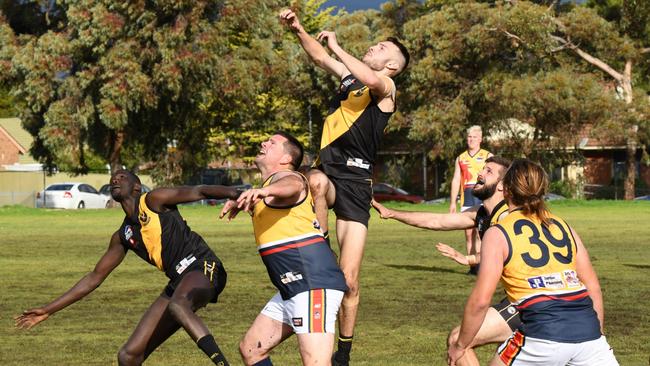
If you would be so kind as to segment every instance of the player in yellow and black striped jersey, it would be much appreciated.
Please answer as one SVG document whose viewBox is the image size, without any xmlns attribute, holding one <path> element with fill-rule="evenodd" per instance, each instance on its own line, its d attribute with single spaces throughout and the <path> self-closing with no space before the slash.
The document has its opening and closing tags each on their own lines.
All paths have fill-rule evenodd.
<svg viewBox="0 0 650 366">
<path fill-rule="evenodd" d="M 547 211 L 543 198 L 548 188 L 548 177 L 539 165 L 524 159 L 517 159 L 512 164 L 503 180 L 504 194 L 511 212 L 485 233 L 481 258 L 482 266 L 478 276 L 477 283 L 467 302 L 459 337 L 448 349 L 449 365 L 455 365 L 464 355 L 481 325 L 497 283 L 501 279 L 510 302 L 515 303 L 521 314 L 522 323 L 512 336 L 500 346 L 491 364 L 524 366 L 533 365 L 619 365 L 603 334 L 604 309 L 600 285 L 585 248 L 576 233 L 560 218 Z"/>
<path fill-rule="evenodd" d="M 360 60 L 346 52 L 338 43 L 335 32 L 323 31 L 315 39 L 305 32 L 293 10 L 286 10 L 280 12 L 280 19 L 297 37 L 302 47 L 314 63 L 339 79 L 340 85 L 332 101 L 324 124 L 319 155 L 315 167 L 307 174 L 314 199 L 316 214 L 324 234 L 328 238 L 328 208 L 333 208 L 336 215 L 337 237 L 341 251 L 339 263 L 345 275 L 349 289 L 346 293 L 339 317 L 339 345 L 337 353 L 332 360 L 333 365 L 347 365 L 359 302 L 359 275 L 367 229 L 372 192 L 371 181 L 375 160 L 388 120 L 396 108 L 395 98 L 396 90 L 393 79 L 407 67 L 409 60 L 409 53 L 402 43 L 391 37 L 372 46 Z M 336 58 L 331 56 L 319 42 L 324 42 Z"/>
<path fill-rule="evenodd" d="M 156 189 L 146 194 L 140 194 L 141 184 L 137 175 L 125 170 L 119 170 L 111 176 L 111 196 L 121 204 L 126 216 L 118 231 L 113 234 L 108 249 L 96 265 L 95 269 L 64 294 L 46 306 L 25 311 L 17 320 L 17 327 L 31 328 L 56 312 L 81 299 L 98 287 L 105 279 L 123 260 L 128 250 L 135 252 L 138 256 L 165 273 L 169 280 L 168 285 L 143 316 L 132 335 L 119 351 L 118 360 L 120 365 L 140 364 L 161 344 L 182 326 L 200 348 L 217 365 L 229 365 L 211 333 L 195 311 L 211 302 L 216 302 L 226 283 L 226 273 L 220 260 L 199 235 L 191 230 L 178 211 L 177 204 L 211 198 L 217 199 L 236 198 L 242 192 L 230 187 L 218 186 L 197 186 Z"/>
</svg>

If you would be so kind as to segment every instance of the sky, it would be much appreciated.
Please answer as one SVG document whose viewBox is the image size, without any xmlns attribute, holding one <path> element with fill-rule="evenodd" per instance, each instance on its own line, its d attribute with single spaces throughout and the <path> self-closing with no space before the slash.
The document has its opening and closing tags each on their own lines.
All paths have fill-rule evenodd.
<svg viewBox="0 0 650 366">
<path fill-rule="evenodd" d="M 389 0 L 327 0 L 324 6 L 330 6 L 345 7 L 348 12 L 350 12 L 361 9 L 367 9 L 371 8 L 375 9 L 379 9 L 381 4 Z"/>
</svg>

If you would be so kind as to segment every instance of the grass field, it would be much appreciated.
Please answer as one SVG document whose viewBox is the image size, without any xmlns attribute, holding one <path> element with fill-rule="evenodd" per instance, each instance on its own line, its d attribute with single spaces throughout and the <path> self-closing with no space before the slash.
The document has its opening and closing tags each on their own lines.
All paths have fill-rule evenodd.
<svg viewBox="0 0 650 366">
<path fill-rule="evenodd" d="M 0 365 L 116 365 L 116 352 L 129 336 L 143 312 L 158 295 L 167 281 L 163 274 L 131 253 L 100 288 L 83 300 L 60 312 L 30 331 L 20 331 L 13 328 L 13 316 L 27 308 L 43 305 L 62 293 L 93 267 L 106 248 L 111 234 L 122 223 L 122 210 L 56 211 L 0 207 L 0 282 L 2 290 L 0 305 Z M 437 254 L 433 245 L 441 240 L 460 249 L 465 237 L 461 232 L 440 233 L 413 228 L 393 221 L 382 221 L 373 211 L 361 278 L 362 299 L 352 356 L 354 365 L 446 365 L 445 339 L 449 330 L 460 321 L 465 301 L 475 278 L 465 274 L 466 269 Z M 650 204 L 646 202 L 566 201 L 551 205 L 553 212 L 565 218 L 583 238 L 599 276 L 605 299 L 607 335 L 621 365 L 647 365 L 650 352 L 650 224 Z M 230 223 L 217 220 L 218 208 L 189 206 L 181 209 L 191 228 L 202 235 L 223 261 L 229 274 L 228 284 L 217 305 L 211 305 L 200 312 L 232 364 L 240 364 L 237 348 L 238 341 L 263 305 L 275 292 L 256 252 L 250 220 L 245 214 Z M 184 332 L 180 331 L 151 355 L 147 365 L 206 365 L 210 363 Z M 296 342 L 293 337 L 275 350 L 272 357 L 276 365 L 300 365 Z M 399 205 L 401 209 L 445 212 L 447 205 Z M 486 346 L 478 353 L 484 363 L 492 356 L 495 347 Z"/>
</svg>

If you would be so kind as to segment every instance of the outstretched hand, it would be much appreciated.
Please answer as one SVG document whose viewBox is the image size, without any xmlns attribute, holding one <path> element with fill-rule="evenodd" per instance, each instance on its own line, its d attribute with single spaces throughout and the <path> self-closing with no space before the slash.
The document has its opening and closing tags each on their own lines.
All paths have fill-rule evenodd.
<svg viewBox="0 0 650 366">
<path fill-rule="evenodd" d="M 291 31 L 295 32 L 299 32 L 302 28 L 298 19 L 297 15 L 290 9 L 286 9 L 280 12 L 279 16 L 281 23 L 288 27 Z"/>
<path fill-rule="evenodd" d="M 49 318 L 49 314 L 44 309 L 40 308 L 25 310 L 21 315 L 14 317 L 15 323 L 15 327 L 21 329 L 30 329 L 41 322 Z"/>
<path fill-rule="evenodd" d="M 448 245 L 439 242 L 436 246 L 436 248 L 442 255 L 452 259 L 460 264 L 465 265 L 469 265 L 468 259 L 461 253 Z"/>
<path fill-rule="evenodd" d="M 379 214 L 382 219 L 388 219 L 392 217 L 392 211 L 378 202 L 373 199 L 371 203 L 373 207 Z"/>
<path fill-rule="evenodd" d="M 242 193 L 237 200 L 237 208 L 240 210 L 244 210 L 249 212 L 253 212 L 252 211 L 256 203 L 260 200 L 268 196 L 267 190 L 264 188 L 254 189 L 250 189 Z"/>
<path fill-rule="evenodd" d="M 240 211 L 241 210 L 237 208 L 237 202 L 238 201 L 230 199 L 232 200 L 227 200 L 222 209 L 219 216 L 219 219 L 223 219 L 227 214 L 228 216 L 227 218 L 229 222 L 230 221 L 235 218 Z"/>
<path fill-rule="evenodd" d="M 323 31 L 318 34 L 318 35 L 316 39 L 320 42 L 326 41 L 327 43 L 327 47 L 331 50 L 332 50 L 336 47 L 338 47 L 338 44 L 335 32 L 331 31 Z"/>
</svg>

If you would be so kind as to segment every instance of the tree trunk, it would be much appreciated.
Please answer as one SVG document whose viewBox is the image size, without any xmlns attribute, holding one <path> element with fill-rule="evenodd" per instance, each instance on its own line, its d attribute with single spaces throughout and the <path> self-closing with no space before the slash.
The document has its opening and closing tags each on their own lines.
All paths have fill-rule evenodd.
<svg viewBox="0 0 650 366">
<path fill-rule="evenodd" d="M 109 162 L 111 171 L 111 174 L 118 170 L 122 168 L 121 155 L 121 151 L 124 141 L 124 133 L 121 129 L 115 133 L 114 139 L 111 146 L 109 158 Z"/>
<path fill-rule="evenodd" d="M 635 125 L 630 127 L 626 139 L 626 175 L 624 185 L 624 200 L 633 200 L 635 196 L 636 163 L 636 138 L 638 127 Z M 629 105 L 631 105 L 633 100 L 633 94 L 631 78 L 632 76 L 632 63 L 629 59 L 625 65 L 623 77 L 620 83 L 623 89 L 625 102 Z"/>
</svg>

